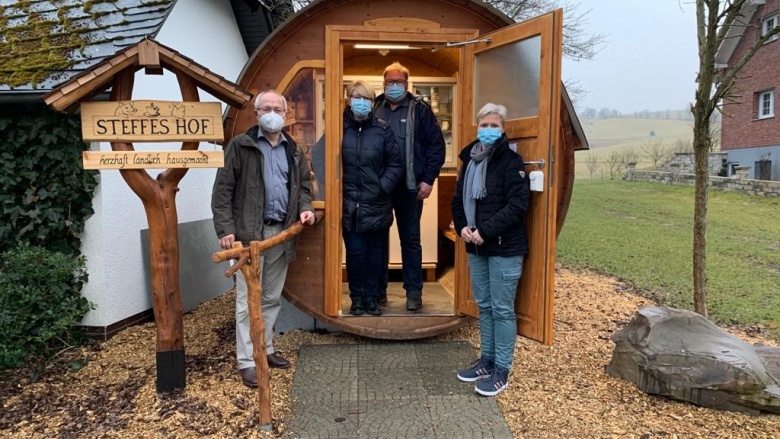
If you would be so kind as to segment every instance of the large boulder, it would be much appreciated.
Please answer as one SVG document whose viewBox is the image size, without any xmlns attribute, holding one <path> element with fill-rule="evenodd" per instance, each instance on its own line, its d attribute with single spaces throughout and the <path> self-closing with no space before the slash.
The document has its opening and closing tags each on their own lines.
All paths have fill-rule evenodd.
<svg viewBox="0 0 780 439">
<path fill-rule="evenodd" d="M 612 339 L 616 344 L 611 361 L 606 368 L 607 373 L 635 383 L 641 391 L 712 408 L 754 414 L 763 412 L 780 413 L 780 384 L 777 373 L 780 368 L 780 364 L 774 364 L 779 357 L 780 348 L 762 348 L 758 351 L 751 345 L 722 330 L 702 316 L 694 312 L 666 307 L 647 307 L 638 311 L 626 327 L 615 334 Z"/>
</svg>

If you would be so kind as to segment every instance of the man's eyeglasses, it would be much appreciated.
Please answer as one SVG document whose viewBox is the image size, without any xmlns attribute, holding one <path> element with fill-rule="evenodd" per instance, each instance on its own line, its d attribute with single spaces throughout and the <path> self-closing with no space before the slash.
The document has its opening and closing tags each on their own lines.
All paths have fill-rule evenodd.
<svg viewBox="0 0 780 439">
<path fill-rule="evenodd" d="M 385 80 L 384 83 L 385 86 L 396 85 L 404 86 L 408 82 L 405 80 Z"/>
<path fill-rule="evenodd" d="M 279 115 L 284 115 L 286 112 L 286 110 L 278 107 L 260 107 L 255 109 L 260 113 L 265 114 L 269 113 L 273 111 L 275 113 Z"/>
</svg>

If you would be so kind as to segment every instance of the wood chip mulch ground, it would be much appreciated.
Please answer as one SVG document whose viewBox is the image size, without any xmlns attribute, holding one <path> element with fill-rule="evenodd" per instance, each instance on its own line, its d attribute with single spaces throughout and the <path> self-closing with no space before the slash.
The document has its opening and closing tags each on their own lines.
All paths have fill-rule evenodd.
<svg viewBox="0 0 780 439">
<path fill-rule="evenodd" d="M 187 390 L 159 396 L 155 391 L 155 330 L 152 324 L 131 327 L 104 344 L 65 352 L 34 380 L 29 369 L 0 375 L 0 437 L 17 438 L 250 438 L 281 437 L 286 431 L 291 410 L 290 389 L 301 344 L 362 343 L 360 338 L 344 334 L 321 334 L 297 331 L 277 337 L 276 348 L 294 363 L 292 369 L 271 371 L 274 429 L 269 433 L 257 430 L 257 393 L 243 386 L 234 370 L 234 296 L 228 293 L 185 316 Z M 514 436 L 518 438 L 776 438 L 780 437 L 780 416 L 769 415 L 756 417 L 707 409 L 643 394 L 632 384 L 609 376 L 603 371 L 612 354 L 611 335 L 625 325 L 636 310 L 654 303 L 614 279 L 591 273 L 559 269 L 557 273 L 555 332 L 555 344 L 549 347 L 519 337 L 509 389 L 497 398 Z M 761 328 L 728 328 L 730 332 L 750 342 L 777 345 L 761 335 Z M 478 346 L 478 329 L 472 325 L 438 338 L 444 340 L 467 340 Z"/>
</svg>

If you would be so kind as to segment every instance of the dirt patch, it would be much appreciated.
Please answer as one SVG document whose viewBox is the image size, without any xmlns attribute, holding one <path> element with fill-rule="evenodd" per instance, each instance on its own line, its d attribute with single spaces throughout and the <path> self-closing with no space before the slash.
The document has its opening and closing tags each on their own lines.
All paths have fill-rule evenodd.
<svg viewBox="0 0 780 439">
<path fill-rule="evenodd" d="M 249 438 L 278 437 L 285 433 L 291 412 L 290 389 L 301 344 L 361 343 L 361 338 L 344 334 L 321 334 L 297 331 L 277 337 L 276 348 L 293 362 L 290 370 L 272 370 L 271 380 L 273 403 L 274 430 L 269 434 L 257 430 L 257 393 L 243 386 L 235 371 L 234 296 L 228 293 L 185 316 L 187 387 L 185 391 L 158 396 L 155 389 L 155 331 L 152 324 L 131 327 L 102 345 L 68 352 L 33 381 L 29 371 L 21 370 L 1 377 L 0 437 L 17 438 L 153 438 L 164 437 L 189 438 Z M 755 417 L 707 409 L 643 394 L 633 384 L 608 376 L 604 371 L 615 345 L 609 340 L 613 333 L 623 327 L 638 308 L 654 304 L 615 279 L 583 271 L 558 270 L 556 280 L 555 345 L 547 346 L 522 338 L 518 340 L 509 389 L 497 398 L 515 438 L 536 438 L 774 438 L 780 437 L 780 416 Z M 478 347 L 478 331 L 475 324 L 436 338 L 442 340 L 467 340 Z M 752 330 L 752 335 L 732 326 L 726 330 L 750 342 L 778 345 Z"/>
</svg>

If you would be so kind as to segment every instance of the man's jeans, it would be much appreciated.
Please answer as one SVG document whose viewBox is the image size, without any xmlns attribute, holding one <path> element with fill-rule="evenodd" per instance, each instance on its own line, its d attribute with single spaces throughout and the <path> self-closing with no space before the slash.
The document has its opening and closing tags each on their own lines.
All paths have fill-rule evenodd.
<svg viewBox="0 0 780 439">
<path fill-rule="evenodd" d="M 523 256 L 504 257 L 498 256 L 481 256 L 469 253 L 469 266 L 473 296 L 479 308 L 479 315 L 481 350 L 481 355 L 489 359 L 494 359 L 496 365 L 507 369 L 511 369 L 516 338 L 516 316 L 514 306 L 517 286 L 522 272 Z"/>
<path fill-rule="evenodd" d="M 351 301 L 360 303 L 361 299 L 367 302 L 376 302 L 379 295 L 379 289 L 386 273 L 386 266 L 381 266 L 384 260 L 383 253 L 383 239 L 388 234 L 386 230 L 358 233 L 348 230 L 342 229 L 346 253 L 346 264 L 350 295 Z"/>
<path fill-rule="evenodd" d="M 423 285 L 422 252 L 420 233 L 420 221 L 424 202 L 417 200 L 417 192 L 409 192 L 401 181 L 392 194 L 393 207 L 401 246 L 402 266 L 403 286 L 407 293 L 407 298 L 421 298 Z M 389 233 L 386 233 L 383 244 L 384 250 L 384 265 L 387 266 L 389 262 Z M 386 292 L 388 283 L 387 272 L 385 272 L 383 283 L 380 287 L 381 292 Z"/>
</svg>

